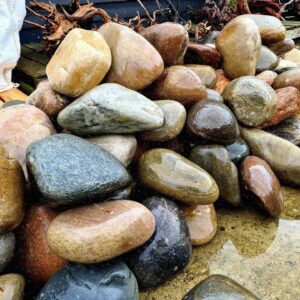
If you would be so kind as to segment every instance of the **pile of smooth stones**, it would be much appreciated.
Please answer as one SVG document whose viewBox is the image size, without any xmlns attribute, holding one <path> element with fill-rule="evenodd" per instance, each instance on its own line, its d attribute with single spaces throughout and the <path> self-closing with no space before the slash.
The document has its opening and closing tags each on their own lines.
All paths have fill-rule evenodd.
<svg viewBox="0 0 300 300">
<path fill-rule="evenodd" d="M 244 15 L 236 18 L 226 25 L 222 31 L 210 33 L 205 44 L 190 42 L 188 33 L 182 25 L 171 23 L 153 25 L 138 33 L 125 26 L 112 22 L 102 25 L 96 32 L 77 28 L 70 31 L 51 58 L 46 69 L 48 79 L 41 81 L 26 103 L 11 101 L 4 104 L 0 110 L 0 231 L 0 293 L 0 299 L 19 300 L 25 295 L 26 299 L 49 300 L 130 300 L 139 298 L 139 290 L 157 287 L 184 269 L 192 257 L 192 247 L 209 243 L 215 236 L 217 229 L 217 219 L 214 205 L 232 207 L 250 205 L 258 208 L 256 213 L 277 219 L 283 210 L 284 202 L 280 183 L 296 186 L 300 186 L 300 67 L 300 55 L 293 41 L 285 37 L 285 29 L 280 21 L 274 17 L 261 15 Z M 234 299 L 258 299 L 254 294 L 229 278 L 219 275 L 212 275 L 185 294 L 184 299 Z M 33 294 L 31 286 L 37 286 L 37 292 Z"/>
</svg>

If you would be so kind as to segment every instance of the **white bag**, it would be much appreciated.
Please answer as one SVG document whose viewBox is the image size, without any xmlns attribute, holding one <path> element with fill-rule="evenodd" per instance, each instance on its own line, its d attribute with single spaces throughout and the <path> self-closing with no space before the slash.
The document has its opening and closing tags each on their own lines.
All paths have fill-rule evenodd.
<svg viewBox="0 0 300 300">
<path fill-rule="evenodd" d="M 16 65 L 18 60 L 20 56 L 20 45 L 19 32 L 21 29 L 26 13 L 25 4 L 25 0 L 0 0 L 0 92 L 5 91 L 17 85 L 13 83 L 12 84 L 11 79 L 12 71 Z"/>
</svg>

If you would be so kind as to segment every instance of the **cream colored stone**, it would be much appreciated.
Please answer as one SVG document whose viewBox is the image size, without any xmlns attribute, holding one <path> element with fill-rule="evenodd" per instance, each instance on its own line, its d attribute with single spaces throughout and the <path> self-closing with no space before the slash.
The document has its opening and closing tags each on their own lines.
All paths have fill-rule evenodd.
<svg viewBox="0 0 300 300">
<path fill-rule="evenodd" d="M 295 48 L 294 49 L 290 51 L 285 54 L 284 55 L 284 59 L 288 60 L 295 63 L 299 68 L 300 66 L 300 50 L 299 50 Z"/>
<path fill-rule="evenodd" d="M 22 300 L 23 298 L 23 292 L 25 285 L 25 280 L 23 276 L 22 275 L 10 273 L 5 275 L 0 276 L 0 300 Z"/>
</svg>

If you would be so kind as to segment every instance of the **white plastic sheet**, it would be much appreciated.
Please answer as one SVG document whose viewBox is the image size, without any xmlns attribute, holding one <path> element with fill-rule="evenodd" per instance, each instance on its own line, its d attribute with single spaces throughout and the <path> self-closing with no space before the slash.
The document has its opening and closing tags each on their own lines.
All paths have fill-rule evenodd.
<svg viewBox="0 0 300 300">
<path fill-rule="evenodd" d="M 20 56 L 20 47 L 19 32 L 22 26 L 24 18 L 26 14 L 25 4 L 25 0 L 0 0 L 0 92 L 4 91 L 16 86 L 11 80 L 12 71 L 16 65 L 18 60 Z"/>
</svg>

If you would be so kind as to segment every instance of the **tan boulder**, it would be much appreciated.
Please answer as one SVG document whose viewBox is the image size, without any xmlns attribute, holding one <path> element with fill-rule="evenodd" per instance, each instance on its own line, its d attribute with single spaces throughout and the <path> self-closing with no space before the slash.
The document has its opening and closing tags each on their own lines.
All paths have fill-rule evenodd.
<svg viewBox="0 0 300 300">
<path fill-rule="evenodd" d="M 21 300 L 23 299 L 23 295 L 25 284 L 25 280 L 23 276 L 18 274 L 10 273 L 11 274 L 7 274 L 0 276 L 0 299 L 3 300 Z"/>
</svg>

